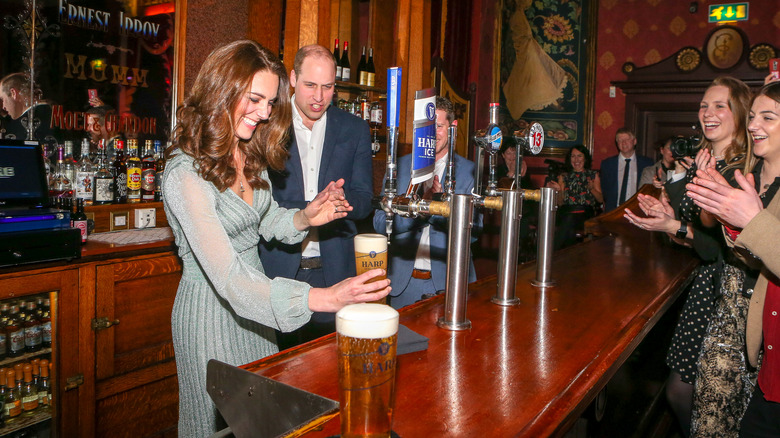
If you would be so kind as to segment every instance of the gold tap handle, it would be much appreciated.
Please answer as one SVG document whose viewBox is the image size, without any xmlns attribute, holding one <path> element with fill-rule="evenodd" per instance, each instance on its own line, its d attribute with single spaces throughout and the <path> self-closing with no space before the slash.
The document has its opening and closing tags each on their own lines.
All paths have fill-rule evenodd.
<svg viewBox="0 0 780 438">
<path fill-rule="evenodd" d="M 541 201 L 541 190 L 529 190 L 526 189 L 522 190 L 522 195 L 524 199 L 539 202 Z"/>
<path fill-rule="evenodd" d="M 503 208 L 503 200 L 501 196 L 486 196 L 483 201 L 483 204 L 485 208 L 494 210 L 499 211 Z"/>
<path fill-rule="evenodd" d="M 450 213 L 450 203 L 446 201 L 430 201 L 428 208 L 430 214 L 434 215 L 438 215 L 444 217 L 449 217 Z"/>
</svg>

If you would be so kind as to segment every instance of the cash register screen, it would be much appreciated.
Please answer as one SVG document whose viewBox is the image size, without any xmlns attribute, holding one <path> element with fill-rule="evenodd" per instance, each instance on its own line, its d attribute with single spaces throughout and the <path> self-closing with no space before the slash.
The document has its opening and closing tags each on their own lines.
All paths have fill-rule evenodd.
<svg viewBox="0 0 780 438">
<path fill-rule="evenodd" d="M 32 207 L 46 205 L 48 201 L 48 192 L 47 179 L 40 144 L 36 141 L 31 141 L 0 139 L 0 209 L 15 207 Z"/>
</svg>

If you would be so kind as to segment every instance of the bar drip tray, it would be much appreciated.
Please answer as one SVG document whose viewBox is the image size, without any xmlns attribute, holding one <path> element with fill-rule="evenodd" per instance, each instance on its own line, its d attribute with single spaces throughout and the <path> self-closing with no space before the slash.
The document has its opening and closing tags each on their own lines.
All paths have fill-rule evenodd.
<svg viewBox="0 0 780 438">
<path fill-rule="evenodd" d="M 207 391 L 230 428 L 236 438 L 252 437 L 275 437 L 296 436 L 327 421 L 338 413 L 339 403 L 231 365 L 212 359 L 207 364 Z"/>
</svg>

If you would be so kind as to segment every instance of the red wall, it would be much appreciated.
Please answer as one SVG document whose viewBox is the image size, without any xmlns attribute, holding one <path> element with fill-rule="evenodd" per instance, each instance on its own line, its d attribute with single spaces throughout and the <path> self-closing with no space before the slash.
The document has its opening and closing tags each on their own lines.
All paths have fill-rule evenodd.
<svg viewBox="0 0 780 438">
<path fill-rule="evenodd" d="M 691 46 L 701 49 L 706 37 L 716 25 L 707 23 L 708 5 L 721 4 L 726 0 L 698 1 L 698 12 L 691 14 L 688 9 L 691 2 L 684 0 L 599 0 L 594 117 L 594 168 L 598 168 L 602 159 L 615 154 L 614 133 L 624 122 L 625 97 L 618 88 L 614 99 L 609 97 L 610 81 L 621 81 L 627 79 L 621 69 L 624 62 L 632 62 L 638 67 L 653 64 L 672 55 L 682 47 Z M 749 20 L 736 23 L 747 35 L 750 46 L 764 42 L 780 47 L 780 6 L 777 0 L 750 0 L 749 5 Z"/>
</svg>

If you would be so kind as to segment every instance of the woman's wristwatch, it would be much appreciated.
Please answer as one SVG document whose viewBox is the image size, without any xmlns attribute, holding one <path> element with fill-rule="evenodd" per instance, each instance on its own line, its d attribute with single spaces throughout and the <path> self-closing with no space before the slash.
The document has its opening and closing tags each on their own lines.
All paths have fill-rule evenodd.
<svg viewBox="0 0 780 438">
<path fill-rule="evenodd" d="M 680 227 L 677 231 L 675 235 L 678 239 L 685 239 L 687 235 L 687 223 L 684 219 L 680 219 L 680 223 L 681 223 Z"/>
</svg>

